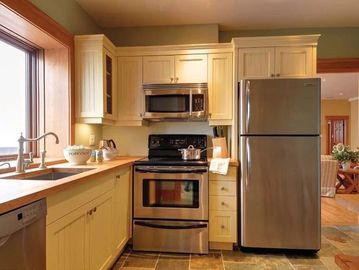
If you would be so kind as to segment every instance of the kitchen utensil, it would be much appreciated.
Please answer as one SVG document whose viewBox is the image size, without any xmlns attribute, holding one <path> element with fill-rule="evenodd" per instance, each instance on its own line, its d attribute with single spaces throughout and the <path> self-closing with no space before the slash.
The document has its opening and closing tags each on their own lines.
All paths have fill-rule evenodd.
<svg viewBox="0 0 359 270">
<path fill-rule="evenodd" d="M 105 139 L 103 140 L 101 140 L 99 145 L 103 152 L 103 156 L 105 160 L 111 160 L 115 159 L 118 154 L 118 150 L 116 149 L 116 145 L 114 141 L 115 140 L 109 139 L 110 140 Z"/>
<path fill-rule="evenodd" d="M 199 160 L 201 157 L 201 153 L 207 150 L 209 148 L 203 149 L 204 150 L 194 148 L 194 146 L 193 145 L 189 145 L 188 148 L 177 149 L 180 151 L 182 155 L 182 159 L 185 160 Z"/>
</svg>

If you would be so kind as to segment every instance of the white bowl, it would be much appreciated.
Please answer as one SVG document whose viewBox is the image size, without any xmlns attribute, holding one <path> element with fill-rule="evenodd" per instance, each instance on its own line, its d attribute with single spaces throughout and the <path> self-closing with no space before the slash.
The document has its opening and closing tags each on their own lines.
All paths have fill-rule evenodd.
<svg viewBox="0 0 359 270">
<path fill-rule="evenodd" d="M 89 159 L 91 155 L 92 150 L 91 149 L 87 149 L 83 148 L 85 149 L 64 149 L 63 152 L 66 160 L 72 165 L 85 165 Z"/>
</svg>

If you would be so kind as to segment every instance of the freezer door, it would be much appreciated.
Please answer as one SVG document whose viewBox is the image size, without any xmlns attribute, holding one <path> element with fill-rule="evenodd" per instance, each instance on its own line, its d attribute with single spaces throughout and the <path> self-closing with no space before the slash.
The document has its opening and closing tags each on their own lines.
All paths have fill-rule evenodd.
<svg viewBox="0 0 359 270">
<path fill-rule="evenodd" d="M 242 247 L 263 248 L 272 248 L 318 250 L 320 246 L 320 162 L 319 155 L 320 151 L 319 136 L 307 137 L 272 137 L 254 136 L 252 137 L 241 137 L 241 164 L 242 168 L 241 189 L 241 243 Z"/>
<path fill-rule="evenodd" d="M 242 135 L 249 134 L 269 135 L 284 134 L 305 135 L 320 134 L 320 79 L 268 79 L 264 80 L 253 80 L 241 81 L 240 86 L 240 101 L 241 115 L 240 132 Z"/>
</svg>

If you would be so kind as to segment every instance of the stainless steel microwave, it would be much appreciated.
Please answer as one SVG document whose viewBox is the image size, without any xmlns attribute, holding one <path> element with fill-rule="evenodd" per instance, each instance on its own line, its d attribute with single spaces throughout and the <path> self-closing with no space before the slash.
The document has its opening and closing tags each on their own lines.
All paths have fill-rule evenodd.
<svg viewBox="0 0 359 270">
<path fill-rule="evenodd" d="M 185 84 L 144 84 L 143 87 L 145 99 L 145 108 L 143 118 L 149 120 L 169 120 L 173 119 L 202 120 L 206 120 L 208 111 L 207 109 L 208 93 L 208 88 L 207 83 L 189 83 Z"/>
</svg>

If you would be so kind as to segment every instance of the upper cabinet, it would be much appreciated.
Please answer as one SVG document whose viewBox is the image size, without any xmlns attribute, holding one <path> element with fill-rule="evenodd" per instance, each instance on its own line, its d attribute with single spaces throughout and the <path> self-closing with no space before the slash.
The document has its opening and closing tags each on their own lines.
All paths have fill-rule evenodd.
<svg viewBox="0 0 359 270">
<path fill-rule="evenodd" d="M 144 94 L 142 88 L 142 57 L 118 57 L 117 60 L 118 71 L 117 74 L 117 86 L 118 84 L 117 102 L 118 108 L 117 113 L 117 125 L 122 126 L 138 126 L 142 125 L 142 114 L 144 110 Z"/>
<path fill-rule="evenodd" d="M 116 118 L 116 70 L 115 47 L 104 35 L 93 35 L 89 36 L 75 36 L 75 60 L 76 66 L 75 71 L 76 93 L 76 121 L 84 123 L 109 124 L 113 123 Z"/>
<path fill-rule="evenodd" d="M 143 84 L 179 83 L 198 83 L 207 82 L 207 54 L 183 54 L 185 55 L 165 56 L 147 56 L 143 57 Z"/>
<path fill-rule="evenodd" d="M 209 125 L 231 125 L 232 123 L 233 105 L 233 68 L 232 53 L 220 53 L 216 54 L 208 54 L 208 84 L 209 106 Z"/>
<path fill-rule="evenodd" d="M 272 78 L 276 79 L 287 78 L 308 78 L 316 76 L 316 52 L 319 35 L 307 35 L 305 36 L 264 37 L 250 38 L 235 38 L 234 43 L 238 50 L 238 79 L 259 79 Z"/>
</svg>

